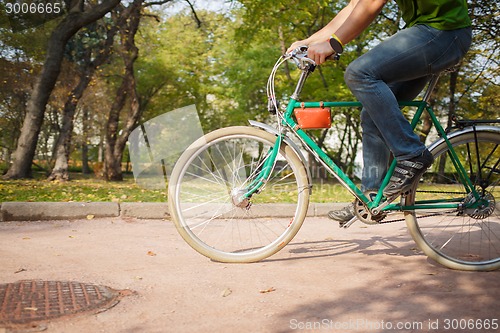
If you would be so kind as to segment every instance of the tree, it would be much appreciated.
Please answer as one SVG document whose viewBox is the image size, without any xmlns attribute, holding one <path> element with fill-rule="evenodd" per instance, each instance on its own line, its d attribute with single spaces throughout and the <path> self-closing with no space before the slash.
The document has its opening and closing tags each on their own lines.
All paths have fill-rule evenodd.
<svg viewBox="0 0 500 333">
<path fill-rule="evenodd" d="M 237 46 L 235 57 L 245 64 L 251 64 L 251 71 L 236 67 L 230 70 L 234 70 L 234 81 L 229 81 L 236 96 L 241 96 L 240 106 L 246 111 L 238 110 L 243 114 L 254 113 L 262 120 L 267 117 L 264 83 L 273 63 L 286 49 L 292 42 L 308 37 L 328 23 L 348 1 L 320 1 L 312 3 L 308 1 L 299 1 L 291 3 L 285 0 L 279 1 L 260 0 L 252 1 L 242 0 L 245 9 L 242 15 L 242 22 L 236 34 Z M 353 97 L 343 80 L 343 73 L 348 63 L 367 49 L 374 37 L 381 38 L 389 33 L 380 28 L 378 33 L 366 32 L 347 47 L 339 62 L 330 62 L 318 67 L 308 80 L 302 91 L 301 100 L 329 101 L 334 100 L 352 100 Z M 316 131 L 310 132 L 312 139 L 352 176 L 354 163 L 361 139 L 359 116 L 359 109 L 333 109 L 335 131 Z M 282 96 L 282 103 L 286 103 L 297 82 L 299 71 L 294 68 L 286 69 L 277 75 L 276 86 L 277 96 Z M 395 20 L 387 7 L 385 16 L 380 16 L 379 20 Z M 259 91 L 250 84 L 260 84 L 251 78 L 262 75 Z M 395 23 L 391 21 L 389 25 L 379 24 L 386 29 L 394 30 Z M 315 165 L 314 159 L 310 158 L 311 168 L 319 170 L 321 165 Z M 325 174 L 321 172 L 314 172 L 319 176 Z"/>
<path fill-rule="evenodd" d="M 122 76 L 122 81 L 116 92 L 115 99 L 112 104 L 109 113 L 106 128 L 105 156 L 103 174 L 105 179 L 114 181 L 123 180 L 121 165 L 123 152 L 128 136 L 136 124 L 140 116 L 139 99 L 136 88 L 136 82 L 134 70 L 134 63 L 138 56 L 139 51 L 135 44 L 135 35 L 139 27 L 141 15 L 142 7 L 144 0 L 134 0 L 128 7 L 124 9 L 121 17 L 125 19 L 120 21 L 119 27 L 119 31 L 121 43 L 119 53 L 124 65 L 124 72 Z M 128 100 L 128 116 L 124 127 L 121 134 L 119 132 L 119 126 L 120 114 Z"/>
<path fill-rule="evenodd" d="M 68 161 L 69 158 L 76 110 L 79 102 L 92 79 L 95 71 L 109 59 L 117 30 L 118 25 L 108 20 L 98 23 L 94 23 L 86 27 L 80 34 L 76 35 L 68 45 L 72 45 L 70 52 L 75 54 L 71 56 L 75 63 L 79 64 L 79 73 L 78 82 L 69 94 L 64 106 L 63 111 L 62 125 L 60 131 L 55 147 L 55 164 L 48 178 L 50 180 L 69 180 Z M 86 170 L 88 172 L 88 164 Z"/>
<path fill-rule="evenodd" d="M 0 92 L 0 99 L 2 102 L 0 105 L 0 113 L 2 116 L 0 119 L 0 146 L 2 149 L 2 156 L 5 161 L 10 162 L 12 152 L 17 143 L 17 139 L 19 135 L 22 124 L 22 119 L 25 114 L 25 104 L 29 97 L 28 91 L 29 87 L 30 71 L 32 66 L 25 61 L 8 61 L 4 59 L 0 59 L 0 71 L 4 73 L 2 79 L 4 83 Z"/>
<path fill-rule="evenodd" d="M 469 4 L 469 10 L 472 21 L 473 37 L 472 46 L 461 63 L 457 66 L 456 71 L 442 75 L 440 83 L 434 93 L 432 103 L 434 109 L 442 118 L 446 119 L 446 125 L 451 128 L 454 124 L 452 120 L 457 118 L 476 119 L 498 119 L 500 105 L 498 98 L 498 79 L 500 48 L 500 39 L 499 35 L 500 25 L 500 18 L 498 14 L 498 2 L 478 1 Z M 424 125 L 421 130 L 421 137 L 424 141 L 429 134 L 431 127 L 431 122 L 427 114 L 425 114 Z M 481 101 L 490 101 L 485 104 Z"/>
<path fill-rule="evenodd" d="M 116 91 L 116 95 L 109 112 L 106 127 L 105 155 L 103 171 L 103 175 L 106 180 L 117 181 L 123 180 L 121 164 L 128 137 L 137 124 L 143 111 L 141 107 L 141 99 L 137 89 L 137 81 L 135 71 L 135 62 L 139 55 L 139 50 L 136 44 L 135 38 L 139 28 L 144 8 L 153 5 L 161 5 L 169 2 L 173 0 L 165 0 L 147 3 L 143 0 L 134 0 L 128 7 L 123 8 L 118 25 L 120 40 L 118 52 L 124 66 L 120 84 Z M 121 112 L 124 110 L 128 111 L 126 119 L 122 120 L 123 125 L 120 129 L 120 124 Z"/>
<path fill-rule="evenodd" d="M 11 156 L 15 149 L 26 112 L 25 106 L 32 90 L 32 84 L 40 70 L 43 59 L 43 50 L 46 46 L 49 35 L 47 31 L 53 28 L 55 22 L 49 22 L 43 26 L 20 31 L 14 30 L 12 26 L 13 20 L 9 17 L 3 3 L 0 3 L 0 69 L 2 76 L 0 83 L 0 125 L 2 129 L 0 133 L 0 145 L 2 150 L 1 159 L 10 164 Z"/>
<path fill-rule="evenodd" d="M 145 2 L 135 7 L 141 22 L 131 19 L 132 7 L 140 1 L 127 0 L 122 6 L 115 6 L 113 13 L 94 24 L 107 27 L 97 36 L 91 37 L 92 25 L 80 30 L 87 40 L 75 46 L 80 51 L 70 65 L 60 73 L 41 114 L 32 111 L 42 104 L 41 93 L 49 84 L 42 87 L 39 81 L 43 76 L 48 84 L 49 52 L 45 61 L 32 50 L 47 50 L 54 54 L 54 37 L 70 14 L 35 29 L 11 35 L 5 28 L 5 15 L 0 11 L 0 65 L 6 82 L 0 92 L 0 123 L 3 129 L 0 138 L 6 157 L 30 135 L 38 142 L 37 153 L 56 164 L 53 169 L 62 179 L 67 169 L 70 142 L 82 140 L 82 148 L 99 135 L 106 146 L 106 179 L 121 179 L 121 161 L 128 133 L 138 122 L 176 108 L 196 103 L 205 130 L 236 124 L 246 124 L 246 119 L 269 120 L 265 90 L 266 80 L 275 61 L 293 41 L 304 38 L 322 27 L 347 1 L 243 0 L 229 13 L 198 12 L 195 20 L 187 10 L 173 17 L 154 16 L 154 20 L 145 20 L 153 16 L 148 6 L 170 2 L 166 0 Z M 453 113 L 464 118 L 499 117 L 498 80 L 499 44 L 497 2 L 478 1 L 470 4 L 474 25 L 474 45 L 462 65 L 458 75 L 444 76 L 434 96 L 436 110 L 443 119 Z M 343 82 L 343 73 L 349 62 L 401 27 L 399 14 L 395 2 L 388 2 L 376 23 L 369 27 L 364 34 L 349 44 L 339 62 L 330 62 L 319 67 L 309 79 L 301 97 L 305 100 L 350 100 L 354 98 Z M 314 138 L 345 171 L 353 166 L 360 143 L 359 108 L 334 110 L 334 130 L 313 132 Z M 300 72 L 291 66 L 279 72 L 276 81 L 276 94 L 286 103 Z M 117 29 L 111 54 L 105 64 L 92 69 L 105 40 L 104 35 L 112 28 Z M 13 169 L 21 170 L 17 163 L 33 145 L 25 143 L 14 153 L 15 161 L 9 173 L 15 177 Z M 104 4 L 104 0 L 87 0 L 85 8 L 74 8 L 75 17 Z M 86 121 L 96 122 L 86 129 L 71 134 L 73 126 L 80 130 Z M 36 75 L 39 79 L 32 95 L 27 92 Z M 52 31 L 50 48 L 45 46 L 48 36 L 42 29 Z M 31 133 L 23 130 L 24 136 L 20 135 L 22 120 Z M 43 124 L 39 135 L 33 131 L 43 119 Z M 59 142 L 53 149 L 53 140 L 60 131 Z M 75 124 L 79 111 L 85 120 Z M 89 49 L 89 39 L 96 42 L 96 48 Z M 111 26 L 104 26 L 104 20 L 113 20 Z M 34 32 L 46 38 L 32 38 Z M 90 77 L 93 83 L 85 89 Z M 421 134 L 428 134 L 424 127 Z M 71 97 L 66 96 L 74 88 Z M 26 167 L 31 169 L 31 160 Z"/>
<path fill-rule="evenodd" d="M 464 61 L 459 72 L 444 76 L 434 96 L 436 110 L 444 117 L 455 115 L 461 115 L 471 118 L 498 118 L 498 98 L 491 93 L 498 91 L 499 27 L 498 2 L 478 1 L 469 4 L 473 24 L 474 34 L 473 48 Z M 305 38 L 324 26 L 348 1 L 320 1 L 314 2 L 298 0 L 292 3 L 285 0 L 241 0 L 244 9 L 241 17 L 243 22 L 236 36 L 242 47 L 238 55 L 243 58 L 247 52 L 257 53 L 256 47 L 266 42 L 276 46 L 281 45 L 282 50 L 293 41 Z M 345 51 L 338 63 L 322 65 L 308 80 L 302 95 L 303 100 L 352 100 L 352 96 L 344 84 L 341 76 L 349 62 L 362 54 L 379 42 L 403 27 L 397 5 L 389 1 L 375 22 L 360 36 L 346 46 Z M 325 139 L 324 132 L 319 131 L 313 136 L 318 143 L 338 142 L 341 143 L 330 148 L 326 143 L 324 147 L 339 165 L 349 166 L 354 162 L 359 136 L 359 110 L 335 110 L 334 126 L 340 135 L 332 140 Z M 291 89 L 285 85 L 296 81 L 293 71 L 285 71 L 278 78 L 277 88 L 286 91 Z M 420 128 L 424 141 L 430 131 L 429 119 L 424 119 L 424 123 L 427 127 Z M 264 108 L 264 102 L 253 103 L 254 108 Z M 260 61 L 266 56 L 262 54 L 254 57 Z M 260 73 L 257 68 L 253 73 Z M 249 92 L 241 92 L 247 96 Z M 289 97 L 285 92 L 285 100 Z"/>
<path fill-rule="evenodd" d="M 143 118 L 148 119 L 171 110 L 191 104 L 196 104 L 205 130 L 209 131 L 234 122 L 241 121 L 241 117 L 233 117 L 232 108 L 227 108 L 235 100 L 226 90 L 226 82 L 228 74 L 235 66 L 228 55 L 232 36 L 231 20 L 223 15 L 207 11 L 198 11 L 197 14 L 202 24 L 194 20 L 190 13 L 184 12 L 168 18 L 161 24 L 148 30 L 142 31 L 139 47 L 144 51 L 144 55 L 138 60 L 137 71 L 138 87 L 145 113 Z"/>
<path fill-rule="evenodd" d="M 4 177 L 12 179 L 17 178 L 25 178 L 31 176 L 31 166 L 36 149 L 36 145 L 44 117 L 45 108 L 53 88 L 59 75 L 64 53 L 65 46 L 68 41 L 78 30 L 102 17 L 116 6 L 121 0 L 108 0 L 96 5 L 84 9 L 84 0 L 72 0 L 70 5 L 68 13 L 57 26 L 52 33 L 48 43 L 47 51 L 45 61 L 41 72 L 35 83 L 32 93 L 28 101 L 26 109 L 26 113 L 15 153 L 13 163 Z"/>
</svg>

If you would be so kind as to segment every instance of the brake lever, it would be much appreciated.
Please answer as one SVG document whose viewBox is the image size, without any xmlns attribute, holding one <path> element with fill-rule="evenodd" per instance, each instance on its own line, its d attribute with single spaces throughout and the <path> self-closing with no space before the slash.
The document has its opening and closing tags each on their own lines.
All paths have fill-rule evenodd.
<svg viewBox="0 0 500 333">
<path fill-rule="evenodd" d="M 302 70 L 306 69 L 310 66 L 312 66 L 316 67 L 317 65 L 313 59 L 307 57 L 307 53 L 308 47 L 304 45 L 297 48 L 285 56 L 289 57 L 290 59 L 294 61 L 298 68 Z M 334 53 L 325 59 L 329 60 L 336 61 L 340 59 L 340 54 L 338 53 Z"/>
<path fill-rule="evenodd" d="M 304 70 L 308 69 L 313 68 L 313 71 L 316 66 L 316 63 L 311 59 L 307 57 L 307 54 L 308 46 L 303 45 L 305 46 L 300 46 L 284 56 L 288 58 L 291 60 L 296 64 L 299 69 Z"/>
<path fill-rule="evenodd" d="M 284 56 L 286 56 L 294 58 L 295 57 L 301 58 L 308 55 L 307 54 L 308 46 L 304 45 L 302 45 L 293 50 L 289 53 Z"/>
</svg>

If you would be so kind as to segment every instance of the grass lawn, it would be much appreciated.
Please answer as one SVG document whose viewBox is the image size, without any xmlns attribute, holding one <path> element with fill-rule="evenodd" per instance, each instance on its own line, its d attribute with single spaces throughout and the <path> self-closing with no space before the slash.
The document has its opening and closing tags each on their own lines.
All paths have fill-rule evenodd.
<svg viewBox="0 0 500 333">
<path fill-rule="evenodd" d="M 80 174 L 71 174 L 72 180 L 67 182 L 58 182 L 48 181 L 40 176 L 33 179 L 17 180 L 0 180 L 0 202 L 13 201 L 40 202 L 106 202 L 110 201 L 115 202 L 159 202 L 166 201 L 166 190 L 153 190 L 140 188 L 134 181 L 133 176 L 127 174 L 123 182 L 108 182 L 94 178 L 93 176 L 83 176 Z"/>
<path fill-rule="evenodd" d="M 48 181 L 40 174 L 33 179 L 23 180 L 6 180 L 0 179 L 0 202 L 14 201 L 33 202 L 142 202 L 165 202 L 167 198 L 167 190 L 154 190 L 142 188 L 136 184 L 132 175 L 125 175 L 125 180 L 121 182 L 108 182 L 94 178 L 93 176 L 82 176 L 80 173 L 71 174 L 72 180 L 67 182 L 56 182 Z M 312 193 L 311 202 L 348 202 L 353 200 L 352 196 L 340 185 L 335 183 L 323 183 L 314 184 Z"/>
</svg>

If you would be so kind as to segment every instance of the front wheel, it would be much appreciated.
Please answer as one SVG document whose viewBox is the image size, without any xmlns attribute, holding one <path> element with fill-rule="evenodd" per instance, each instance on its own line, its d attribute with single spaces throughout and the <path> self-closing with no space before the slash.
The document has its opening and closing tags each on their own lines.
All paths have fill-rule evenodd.
<svg viewBox="0 0 500 333">
<path fill-rule="evenodd" d="M 410 206 L 416 203 L 424 203 L 429 206 L 441 204 L 459 204 L 459 208 L 431 208 L 427 211 L 422 210 L 405 212 L 407 225 L 415 241 L 425 254 L 439 263 L 453 269 L 476 271 L 496 270 L 500 267 L 500 131 L 468 131 L 451 138 L 450 142 L 466 172 L 480 196 L 479 201 L 466 191 L 450 157 L 450 150 L 444 141 L 431 149 L 436 161 L 424 176 L 424 182 L 417 183 L 411 193 L 406 199 L 405 205 Z"/>
<path fill-rule="evenodd" d="M 249 199 L 241 200 L 250 185 L 259 174 L 277 139 L 276 135 L 251 127 L 228 127 L 211 132 L 195 142 L 181 155 L 174 168 L 169 182 L 168 197 L 170 212 L 180 234 L 189 245 L 202 254 L 216 261 L 225 262 L 254 262 L 265 258 L 279 251 L 295 236 L 302 224 L 308 208 L 310 188 L 306 170 L 301 160 L 295 151 L 282 142 L 276 159 L 276 163 L 270 177 L 262 188 Z"/>
</svg>

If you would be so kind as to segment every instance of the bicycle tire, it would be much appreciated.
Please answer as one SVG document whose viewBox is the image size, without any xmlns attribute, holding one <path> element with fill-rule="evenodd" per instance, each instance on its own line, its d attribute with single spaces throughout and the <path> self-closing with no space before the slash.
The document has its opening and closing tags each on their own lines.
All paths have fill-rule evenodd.
<svg viewBox="0 0 500 333">
<path fill-rule="evenodd" d="M 500 268 L 500 172 L 500 131 L 477 130 L 465 132 L 449 139 L 452 145 L 475 187 L 479 190 L 486 203 L 482 209 L 463 209 L 421 212 L 409 211 L 405 212 L 407 225 L 415 242 L 426 255 L 440 264 L 452 269 L 474 271 L 485 271 L 496 270 Z M 466 194 L 465 188 L 459 179 L 456 171 L 449 157 L 449 149 L 444 140 L 439 144 L 433 147 L 431 151 L 435 158 L 435 162 L 423 177 L 424 181 L 416 183 L 411 193 L 406 199 L 406 205 L 411 205 L 420 200 L 445 199 L 459 198 L 462 203 L 471 202 L 472 196 Z"/>
<path fill-rule="evenodd" d="M 238 207 L 234 200 L 236 193 L 252 180 L 261 165 L 267 151 L 275 144 L 277 137 L 263 130 L 251 127 L 238 126 L 225 128 L 211 132 L 196 141 L 181 155 L 174 168 L 169 180 L 168 193 L 170 213 L 180 235 L 192 248 L 214 261 L 239 263 L 259 261 L 276 253 L 292 240 L 302 225 L 308 209 L 310 186 L 306 170 L 300 158 L 293 149 L 282 142 L 277 159 L 277 163 L 271 176 L 259 193 L 252 195 L 251 206 Z M 280 202 L 286 198 L 289 202 Z"/>
</svg>

